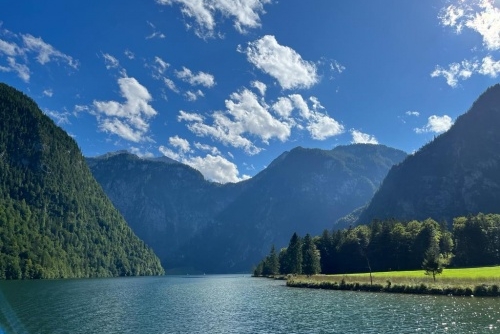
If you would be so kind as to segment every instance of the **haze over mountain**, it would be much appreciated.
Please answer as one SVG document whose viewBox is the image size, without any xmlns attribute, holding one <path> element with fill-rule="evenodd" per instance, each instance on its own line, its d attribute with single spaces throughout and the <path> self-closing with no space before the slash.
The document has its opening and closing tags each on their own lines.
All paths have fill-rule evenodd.
<svg viewBox="0 0 500 334">
<path fill-rule="evenodd" d="M 163 270 L 157 257 L 129 228 L 121 215 L 113 206 L 93 177 L 75 141 L 39 110 L 33 100 L 9 86 L 0 84 L 0 278 L 50 278 L 149 275 L 162 274 Z"/>
<path fill-rule="evenodd" d="M 451 223 L 454 217 L 481 213 L 500 213 L 500 132 L 498 128 L 500 124 L 500 85 L 497 84 L 484 92 L 474 103 L 468 112 L 460 116 L 449 130 L 437 137 L 414 154 L 407 157 L 404 162 L 393 167 L 366 209 L 361 212 L 355 223 L 367 223 L 374 219 L 396 218 L 400 220 L 425 219 L 430 217 L 436 220 Z"/>
<path fill-rule="evenodd" d="M 114 204 L 122 213 L 134 231 L 154 248 L 166 268 L 183 267 L 206 272 L 224 272 L 247 271 L 267 252 L 273 242 L 278 247 L 286 246 L 290 233 L 319 233 L 326 228 L 330 228 L 336 220 L 369 200 L 392 165 L 403 160 L 406 154 L 398 150 L 379 145 L 359 144 L 337 147 L 332 150 L 308 149 L 298 147 L 279 156 L 263 171 L 251 179 L 234 184 L 220 184 L 206 181 L 199 172 L 183 164 L 142 159 L 126 153 L 108 155 L 97 158 L 86 158 L 94 175 Z"/>
</svg>

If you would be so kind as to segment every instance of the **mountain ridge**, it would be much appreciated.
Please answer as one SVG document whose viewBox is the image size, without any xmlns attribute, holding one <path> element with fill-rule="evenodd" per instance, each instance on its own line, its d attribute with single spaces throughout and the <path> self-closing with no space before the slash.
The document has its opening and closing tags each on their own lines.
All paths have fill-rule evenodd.
<svg viewBox="0 0 500 334">
<path fill-rule="evenodd" d="M 355 224 L 367 223 L 374 219 L 424 219 L 429 218 L 450 223 L 454 217 L 480 213 L 499 213 L 497 205 L 500 201 L 500 154 L 498 150 L 500 135 L 496 128 L 500 121 L 500 85 L 496 84 L 484 92 L 472 105 L 467 112 L 458 117 L 453 126 L 446 132 L 436 137 L 432 141 L 391 169 L 366 209 L 359 216 Z"/>
<path fill-rule="evenodd" d="M 92 175 L 75 141 L 40 110 L 33 100 L 21 92 L 5 84 L 0 83 L 0 191 L 0 278 L 14 279 L 123 276 L 138 275 L 156 275 L 164 272 L 157 257 L 143 242 L 137 238 L 107 197 Z"/>
<path fill-rule="evenodd" d="M 113 202 L 120 210 L 136 233 L 150 244 L 161 257 L 165 266 L 198 268 L 202 272 L 249 271 L 256 258 L 268 250 L 271 242 L 284 246 L 287 241 L 281 237 L 293 229 L 304 231 L 312 227 L 315 232 L 331 227 L 340 214 L 366 203 L 374 192 L 392 164 L 400 161 L 406 156 L 404 152 L 381 145 L 358 145 L 338 146 L 332 150 L 310 149 L 299 147 L 283 153 L 270 163 L 268 167 L 250 179 L 236 183 L 219 184 L 205 180 L 198 172 L 185 165 L 175 165 L 178 170 L 176 174 L 165 165 L 158 165 L 161 172 L 154 174 L 147 167 L 151 162 L 145 159 L 131 159 L 135 164 L 127 170 L 114 156 L 106 160 L 87 159 L 94 175 Z M 157 191 L 153 197 L 149 192 L 146 179 L 155 185 Z M 146 207 L 158 213 L 157 217 L 148 216 L 144 211 Z M 241 245 L 234 245 L 235 240 L 241 240 Z M 188 177 L 196 172 L 197 178 Z M 343 183 L 344 176 L 350 180 Z M 154 225 L 146 225 L 153 221 Z M 333 202 L 333 209 L 329 208 Z"/>
</svg>

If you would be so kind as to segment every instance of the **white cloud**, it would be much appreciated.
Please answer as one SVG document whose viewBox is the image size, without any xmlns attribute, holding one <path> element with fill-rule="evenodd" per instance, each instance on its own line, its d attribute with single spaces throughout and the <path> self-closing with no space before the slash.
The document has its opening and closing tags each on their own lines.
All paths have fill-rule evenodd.
<svg viewBox="0 0 500 334">
<path fill-rule="evenodd" d="M 447 84 L 452 87 L 457 87 L 459 80 L 465 80 L 471 77 L 473 73 L 477 71 L 478 67 L 477 62 L 472 62 L 465 60 L 460 63 L 453 63 L 449 65 L 448 69 L 443 68 L 440 66 L 436 66 L 435 70 L 431 73 L 431 77 L 436 77 L 443 76 L 446 80 Z"/>
<path fill-rule="evenodd" d="M 280 97 L 277 102 L 272 105 L 272 109 L 280 116 L 286 119 L 290 119 L 293 109 L 294 111 L 294 107 L 290 98 L 284 97 Z"/>
<path fill-rule="evenodd" d="M 220 155 L 222 154 L 217 147 L 208 145 L 207 144 L 203 144 L 199 142 L 195 142 L 194 145 L 196 149 L 209 152 L 213 155 Z"/>
<path fill-rule="evenodd" d="M 264 96 L 266 92 L 267 86 L 263 83 L 259 81 L 252 81 L 251 84 L 251 86 L 255 88 L 259 91 L 262 96 Z"/>
<path fill-rule="evenodd" d="M 323 140 L 340 134 L 344 132 L 344 127 L 339 123 L 335 120 L 327 115 L 319 113 L 313 113 L 310 121 L 307 126 L 312 138 L 316 140 Z"/>
<path fill-rule="evenodd" d="M 330 64 L 330 69 L 332 72 L 341 74 L 342 72 L 346 70 L 346 67 L 341 64 L 336 60 L 333 60 Z"/>
<path fill-rule="evenodd" d="M 69 120 L 70 113 L 66 111 L 64 112 L 59 112 L 47 109 L 46 110 L 45 108 L 44 113 L 55 121 L 58 125 L 63 124 L 71 124 L 71 122 Z"/>
<path fill-rule="evenodd" d="M 500 72 L 500 61 L 497 61 L 493 60 L 491 56 L 486 56 L 488 57 L 483 58 L 482 62 L 481 67 L 478 72 L 483 75 L 487 75 L 494 78 L 497 77 Z"/>
<path fill-rule="evenodd" d="M 197 122 L 203 122 L 205 118 L 202 115 L 194 113 L 189 113 L 182 110 L 179 111 L 178 121 Z"/>
<path fill-rule="evenodd" d="M 103 131 L 115 134 L 129 141 L 138 142 L 150 140 L 147 136 L 149 126 L 148 121 L 157 114 L 156 110 L 149 104 L 152 98 L 147 89 L 143 86 L 134 78 L 127 77 L 123 77 L 118 80 L 122 97 L 126 100 L 124 103 L 113 101 L 94 101 L 92 111 L 97 117 L 99 124 L 99 128 Z"/>
<path fill-rule="evenodd" d="M 467 27 L 476 31 L 483 37 L 483 42 L 489 50 L 500 50 L 500 10 L 495 6 L 491 0 L 483 0 L 478 3 L 479 10 L 470 14 L 465 23 Z"/>
<path fill-rule="evenodd" d="M 180 154 L 167 147 L 163 146 L 160 146 L 159 149 L 160 152 L 165 156 L 176 161 L 181 162 L 182 158 Z"/>
<path fill-rule="evenodd" d="M 183 162 L 196 169 L 200 171 L 204 175 L 206 179 L 220 183 L 237 182 L 241 181 L 243 179 L 238 177 L 239 173 L 237 166 L 233 163 L 221 156 L 215 156 L 208 154 L 204 157 L 194 157 L 184 160 Z"/>
<path fill-rule="evenodd" d="M 485 56 L 481 62 L 476 60 L 472 61 L 465 60 L 460 63 L 453 63 L 449 65 L 448 69 L 445 69 L 439 66 L 431 73 L 431 77 L 436 77 L 443 76 L 446 80 L 448 85 L 454 88 L 458 86 L 459 80 L 468 80 L 472 75 L 477 74 L 487 75 L 494 78 L 500 74 L 500 61 L 496 61 L 490 56 Z"/>
<path fill-rule="evenodd" d="M 230 99 L 226 101 L 226 111 L 215 111 L 211 116 L 214 122 L 210 125 L 204 123 L 205 120 L 199 115 L 186 113 L 182 111 L 178 119 L 189 122 L 188 129 L 197 135 L 205 137 L 208 136 L 222 143 L 238 148 L 242 148 L 249 154 L 257 154 L 263 149 L 256 146 L 247 136 L 259 138 L 263 143 L 268 144 L 269 140 L 273 138 L 278 138 L 281 142 L 287 140 L 290 135 L 290 125 L 275 118 L 271 115 L 266 104 L 261 102 L 254 93 L 247 89 L 241 91 L 231 94 Z"/>
<path fill-rule="evenodd" d="M 135 58 L 135 54 L 131 51 L 127 49 L 127 50 L 124 51 L 124 53 L 128 59 L 133 60 Z"/>
<path fill-rule="evenodd" d="M 191 152 L 190 144 L 189 143 L 186 139 L 180 138 L 180 137 L 176 135 L 175 137 L 170 137 L 169 140 L 169 144 L 175 148 L 176 148 L 181 152 L 184 154 L 190 152 Z"/>
<path fill-rule="evenodd" d="M 29 82 L 30 78 L 30 71 L 28 67 L 26 65 L 17 63 L 15 58 L 13 57 L 8 57 L 7 59 L 8 63 L 8 67 L 6 67 L 0 66 L 0 71 L 7 72 L 13 72 L 17 73 L 18 77 L 22 79 L 23 81 L 28 82 Z"/>
<path fill-rule="evenodd" d="M 217 148 L 199 143 L 195 143 L 196 148 L 211 151 L 211 154 L 207 154 L 205 157 L 197 156 L 192 156 L 188 154 L 192 152 L 189 142 L 182 138 L 176 136 L 169 138 L 169 145 L 173 148 L 162 146 L 159 147 L 159 151 L 164 155 L 170 158 L 188 165 L 196 169 L 202 173 L 206 179 L 213 181 L 222 183 L 233 182 L 237 182 L 249 177 L 247 176 L 239 177 L 239 172 L 237 166 L 222 156 L 221 155 Z"/>
<path fill-rule="evenodd" d="M 163 78 L 163 80 L 166 86 L 171 90 L 176 93 L 179 93 L 179 89 L 177 88 L 175 84 L 171 79 L 167 78 Z"/>
<path fill-rule="evenodd" d="M 356 144 L 378 144 L 378 142 L 375 136 L 364 133 L 357 130 L 352 129 L 351 131 L 352 139 L 351 143 Z"/>
<path fill-rule="evenodd" d="M 309 99 L 313 104 L 312 110 L 300 94 L 291 94 L 289 97 L 296 109 L 298 109 L 301 117 L 306 120 L 306 128 L 310 133 L 311 137 L 316 140 L 323 140 L 340 134 L 344 132 L 344 127 L 334 119 L 319 110 L 324 109 L 317 98 L 313 97 Z"/>
<path fill-rule="evenodd" d="M 57 50 L 52 46 L 44 41 L 40 38 L 36 38 L 29 34 L 19 35 L 4 30 L 0 32 L 7 37 L 23 40 L 21 44 L 17 44 L 13 42 L 0 39 L 0 57 L 5 56 L 7 61 L 7 66 L 0 65 L 0 72 L 13 72 L 17 74 L 19 78 L 26 82 L 30 81 L 31 72 L 27 64 L 29 63 L 29 54 L 35 54 L 35 58 L 40 64 L 44 65 L 49 62 L 54 61 L 67 63 L 71 68 L 78 69 L 78 61 L 67 55 Z"/>
<path fill-rule="evenodd" d="M 491 0 L 477 0 L 475 1 L 458 1 L 457 5 L 450 5 L 442 10 L 439 18 L 444 26 L 454 27 L 457 33 L 461 33 L 465 27 L 477 32 L 482 36 L 484 44 L 488 50 L 500 50 L 500 11 L 496 2 Z"/>
<path fill-rule="evenodd" d="M 157 0 L 157 3 L 164 5 L 172 5 L 177 4 L 181 7 L 181 11 L 184 16 L 194 20 L 197 26 L 195 32 L 200 37 L 213 37 L 216 24 L 215 18 L 218 13 L 223 17 L 227 17 L 233 20 L 235 29 L 241 33 L 245 33 L 247 29 L 260 27 L 260 14 L 264 14 L 264 5 L 270 3 L 272 0 L 240 0 L 236 1 L 232 0 Z"/>
<path fill-rule="evenodd" d="M 109 54 L 105 53 L 103 55 L 106 67 L 106 69 L 110 69 L 119 67 L 119 63 L 118 59 Z"/>
<path fill-rule="evenodd" d="M 53 90 L 51 89 L 47 89 L 43 91 L 43 94 L 48 97 L 52 97 L 53 95 Z"/>
<path fill-rule="evenodd" d="M 439 18 L 442 25 L 449 27 L 454 28 L 456 33 L 460 34 L 464 29 L 468 29 L 477 33 L 481 36 L 486 50 L 493 51 L 500 50 L 500 9 L 498 0 L 473 0 L 469 1 L 461 0 L 457 0 L 455 4 L 452 4 L 442 9 Z M 457 87 L 460 80 L 465 80 L 476 74 L 487 75 L 491 77 L 497 77 L 500 72 L 500 62 L 493 60 L 491 55 L 483 55 L 481 60 L 465 60 L 459 63 L 457 62 L 450 64 L 447 69 L 439 66 L 431 73 L 431 77 L 436 77 L 443 76 L 451 87 Z M 478 47 L 474 50 L 478 53 Z"/>
<path fill-rule="evenodd" d="M 193 74 L 191 70 L 185 67 L 180 71 L 175 71 L 177 77 L 182 80 L 194 86 L 197 85 L 201 85 L 205 87 L 210 88 L 215 85 L 215 81 L 214 76 L 208 73 L 202 72 L 201 71 L 197 74 Z"/>
<path fill-rule="evenodd" d="M 57 50 L 51 45 L 44 42 L 41 38 L 37 38 L 29 34 L 21 35 L 23 40 L 24 45 L 27 50 L 37 53 L 37 58 L 38 62 L 43 65 L 53 60 L 58 61 L 60 60 L 65 62 L 71 67 L 77 69 L 79 65 L 78 61 L 67 55 Z"/>
<path fill-rule="evenodd" d="M 440 133 L 447 131 L 453 124 L 452 118 L 447 115 L 441 116 L 433 115 L 428 118 L 428 122 L 427 123 L 424 127 L 420 128 L 416 128 L 413 130 L 417 133 L 425 133 L 429 132 Z"/>
<path fill-rule="evenodd" d="M 20 55 L 24 53 L 22 49 L 15 43 L 11 43 L 0 39 L 0 53 L 2 53 L 8 56 L 14 57 Z"/>
<path fill-rule="evenodd" d="M 166 62 L 161 58 L 157 56 L 155 58 L 155 64 L 157 65 L 156 70 L 157 70 L 159 74 L 163 74 L 170 65 L 170 64 Z"/>
<path fill-rule="evenodd" d="M 409 116 L 414 116 L 418 117 L 420 114 L 418 111 L 407 111 L 405 114 Z"/>
<path fill-rule="evenodd" d="M 264 72 L 273 77 L 277 80 L 283 89 L 308 88 L 316 84 L 319 80 L 315 64 L 311 62 L 303 60 L 301 56 L 294 50 L 289 47 L 280 45 L 272 35 L 266 35 L 260 39 L 249 43 L 245 50 L 238 49 L 246 53 L 248 61 Z"/>
<path fill-rule="evenodd" d="M 196 90 L 198 91 L 187 91 L 185 94 L 187 100 L 190 101 L 195 101 L 200 97 L 204 97 L 204 93 L 200 90 Z"/>
<path fill-rule="evenodd" d="M 155 39 L 153 38 L 163 39 L 166 37 L 162 32 L 157 30 L 155 26 L 155 25 L 148 21 L 148 25 L 153 29 L 153 31 L 150 35 L 146 36 L 146 39 Z"/>
</svg>

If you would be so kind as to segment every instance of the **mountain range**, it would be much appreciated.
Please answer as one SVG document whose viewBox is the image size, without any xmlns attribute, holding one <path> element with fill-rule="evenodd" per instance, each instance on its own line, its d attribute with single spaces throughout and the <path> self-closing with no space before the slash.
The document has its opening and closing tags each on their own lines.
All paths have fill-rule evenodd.
<svg viewBox="0 0 500 334">
<path fill-rule="evenodd" d="M 286 246 L 290 233 L 319 233 L 325 229 L 330 229 L 336 220 L 368 202 L 392 165 L 401 162 L 406 156 L 405 152 L 379 145 L 358 144 L 336 147 L 331 150 L 309 149 L 298 147 L 279 156 L 264 170 L 251 179 L 234 184 L 220 184 L 206 181 L 199 172 L 188 166 L 171 160 L 159 159 L 142 159 L 129 153 L 119 152 L 95 158 L 86 158 L 95 178 L 138 236 L 151 246 L 162 260 L 163 265 L 172 272 L 234 272 L 250 270 L 274 244 L 278 247 Z"/>
</svg>

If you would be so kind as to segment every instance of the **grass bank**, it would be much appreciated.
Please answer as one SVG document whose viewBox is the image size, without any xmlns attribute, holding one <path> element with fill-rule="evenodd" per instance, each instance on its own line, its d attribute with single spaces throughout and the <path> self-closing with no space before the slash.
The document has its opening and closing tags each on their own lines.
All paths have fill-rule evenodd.
<svg viewBox="0 0 500 334">
<path fill-rule="evenodd" d="M 470 268 L 456 269 L 445 269 L 441 275 L 437 276 L 435 283 L 432 277 L 425 275 L 423 270 L 411 271 L 402 271 L 380 272 L 372 273 L 373 280 L 373 284 L 370 283 L 369 273 L 357 274 L 335 275 L 291 276 L 287 279 L 287 286 L 293 287 L 323 289 L 338 290 L 366 291 L 400 293 L 423 294 L 431 294 L 461 296 L 500 296 L 500 266 L 493 267 Z"/>
</svg>

